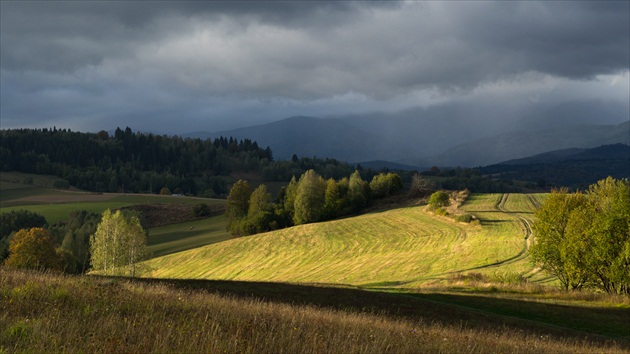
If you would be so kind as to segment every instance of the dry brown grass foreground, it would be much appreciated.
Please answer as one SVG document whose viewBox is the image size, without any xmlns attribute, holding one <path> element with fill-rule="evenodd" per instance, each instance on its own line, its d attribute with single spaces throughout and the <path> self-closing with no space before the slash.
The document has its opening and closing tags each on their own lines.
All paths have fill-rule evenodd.
<svg viewBox="0 0 630 354">
<path fill-rule="evenodd" d="M 609 341 L 589 339 L 552 330 L 530 329 L 501 323 L 496 319 L 436 305 L 429 306 L 413 299 L 392 294 L 366 292 L 353 289 L 318 288 L 301 285 L 227 282 L 130 280 L 122 278 L 74 277 L 0 269 L 0 352 L 171 352 L 238 353 L 460 353 L 514 352 L 519 353 L 554 353 L 629 352 L 628 347 Z M 320 306 L 309 305 L 310 299 L 321 299 Z M 259 286 L 268 300 L 255 295 Z"/>
</svg>

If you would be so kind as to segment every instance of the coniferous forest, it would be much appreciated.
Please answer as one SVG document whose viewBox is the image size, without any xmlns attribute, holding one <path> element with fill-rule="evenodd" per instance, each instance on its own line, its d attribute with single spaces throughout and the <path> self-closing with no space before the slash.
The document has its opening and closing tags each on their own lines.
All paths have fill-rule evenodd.
<svg viewBox="0 0 630 354">
<path fill-rule="evenodd" d="M 75 132 L 64 129 L 21 129 L 0 131 L 0 170 L 5 171 L 18 171 L 29 173 L 54 175 L 60 178 L 55 187 L 62 188 L 76 187 L 87 191 L 104 192 L 157 193 L 165 188 L 174 193 L 209 196 L 227 195 L 230 180 L 225 178 L 235 171 L 260 173 L 266 181 L 287 181 L 309 169 L 314 169 L 326 177 L 338 178 L 349 175 L 353 170 L 353 166 L 331 159 L 295 158 L 291 161 L 273 161 L 272 149 L 259 147 L 255 141 L 222 137 L 205 140 L 134 132 L 128 127 L 123 130 L 118 127 L 112 137 L 105 131 L 94 133 Z"/>
</svg>

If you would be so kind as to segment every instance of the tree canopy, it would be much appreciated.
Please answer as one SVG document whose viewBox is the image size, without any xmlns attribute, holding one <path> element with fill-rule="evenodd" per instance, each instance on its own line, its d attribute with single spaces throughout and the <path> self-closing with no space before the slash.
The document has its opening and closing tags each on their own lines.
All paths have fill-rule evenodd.
<svg viewBox="0 0 630 354">
<path fill-rule="evenodd" d="M 130 276 L 134 276 L 136 272 L 136 264 L 146 256 L 146 232 L 142 226 L 138 215 L 132 211 L 124 211 L 118 210 L 112 213 L 108 208 L 103 214 L 95 234 L 90 238 L 90 249 L 92 257 L 91 262 L 92 269 L 109 275 L 120 274 L 126 274 Z"/>
<path fill-rule="evenodd" d="M 0 263 L 9 256 L 9 239 L 11 234 L 20 230 L 39 227 L 40 228 L 45 226 L 47 222 L 44 216 L 27 210 L 15 210 L 0 214 Z"/>
<path fill-rule="evenodd" d="M 60 261 L 55 249 L 52 237 L 49 231 L 42 228 L 20 229 L 12 238 L 9 245 L 9 256 L 4 263 L 8 267 L 28 269 L 54 269 L 56 270 L 60 268 Z"/>
<path fill-rule="evenodd" d="M 617 180 L 610 177 L 590 186 L 588 192 L 569 194 L 566 190 L 554 191 L 535 213 L 537 219 L 534 224 L 536 241 L 532 249 L 532 259 L 544 269 L 557 277 L 565 289 L 578 289 L 584 287 L 595 287 L 610 293 L 623 293 L 630 294 L 630 182 L 626 180 Z"/>
</svg>

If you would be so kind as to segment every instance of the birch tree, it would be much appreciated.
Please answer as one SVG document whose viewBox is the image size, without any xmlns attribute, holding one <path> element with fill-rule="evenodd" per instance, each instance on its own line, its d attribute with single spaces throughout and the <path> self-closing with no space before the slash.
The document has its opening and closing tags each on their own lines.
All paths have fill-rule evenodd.
<svg viewBox="0 0 630 354">
<path fill-rule="evenodd" d="M 108 275 L 120 275 L 125 274 L 129 276 L 135 276 L 136 272 L 136 264 L 146 257 L 146 232 L 140 222 L 138 215 L 131 212 L 124 212 L 119 210 L 113 213 L 108 209 L 103 213 L 101 221 L 97 228 L 96 232 L 90 237 L 90 248 L 92 257 L 91 261 L 92 269 Z"/>
</svg>

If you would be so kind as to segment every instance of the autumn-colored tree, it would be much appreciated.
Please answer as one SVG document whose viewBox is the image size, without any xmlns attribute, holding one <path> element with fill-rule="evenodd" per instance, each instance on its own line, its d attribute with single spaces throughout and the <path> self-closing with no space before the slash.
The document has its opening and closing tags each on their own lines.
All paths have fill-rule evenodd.
<svg viewBox="0 0 630 354">
<path fill-rule="evenodd" d="M 9 247 L 9 256 L 3 264 L 9 267 L 28 269 L 59 269 L 60 265 L 60 261 L 55 250 L 52 237 L 49 231 L 42 228 L 33 228 L 29 229 L 23 229 L 15 233 L 10 242 Z"/>
</svg>

